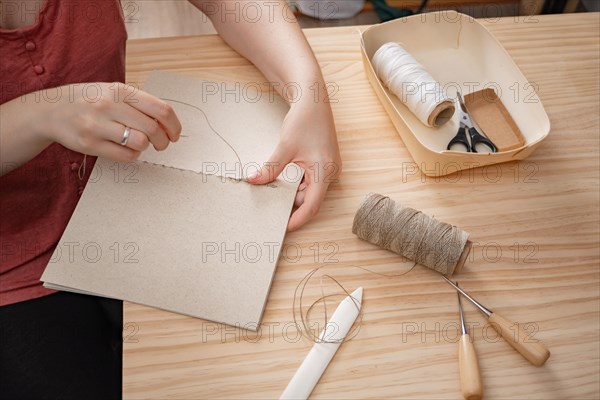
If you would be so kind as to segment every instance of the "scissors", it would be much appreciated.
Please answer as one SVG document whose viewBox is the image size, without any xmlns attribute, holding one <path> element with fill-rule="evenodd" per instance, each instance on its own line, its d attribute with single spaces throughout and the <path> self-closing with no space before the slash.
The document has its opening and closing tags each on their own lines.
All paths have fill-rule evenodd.
<svg viewBox="0 0 600 400">
<path fill-rule="evenodd" d="M 454 145 L 465 147 L 467 153 L 468 152 L 478 153 L 477 146 L 483 152 L 494 153 L 498 151 L 497 148 L 493 142 L 479 132 L 475 127 L 473 122 L 470 117 L 463 101 L 460 91 L 457 95 L 460 106 L 459 110 L 460 116 L 460 126 L 457 133 L 449 143 L 446 150 L 451 150 Z M 466 131 L 468 131 L 470 139 L 470 143 L 467 137 Z"/>
</svg>

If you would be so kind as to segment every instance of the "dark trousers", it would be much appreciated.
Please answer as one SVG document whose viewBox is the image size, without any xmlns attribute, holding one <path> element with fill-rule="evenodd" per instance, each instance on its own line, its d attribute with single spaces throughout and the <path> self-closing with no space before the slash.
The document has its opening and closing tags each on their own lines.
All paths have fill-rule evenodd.
<svg viewBox="0 0 600 400">
<path fill-rule="evenodd" d="M 0 307 L 0 399 L 122 399 L 122 301 L 108 299 L 65 292 L 60 292 L 48 296 L 11 305 Z"/>
</svg>

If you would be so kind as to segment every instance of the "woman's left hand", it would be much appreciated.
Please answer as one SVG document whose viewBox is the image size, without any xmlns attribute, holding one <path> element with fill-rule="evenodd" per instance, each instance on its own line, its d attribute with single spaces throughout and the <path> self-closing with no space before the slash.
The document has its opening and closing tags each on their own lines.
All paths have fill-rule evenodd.
<svg viewBox="0 0 600 400">
<path fill-rule="evenodd" d="M 316 102 L 311 99 L 304 99 L 292 104 L 283 124 L 280 141 L 269 159 L 257 173 L 247 177 L 247 181 L 253 184 L 265 184 L 274 181 L 288 164 L 293 162 L 304 169 L 304 178 L 299 187 L 295 200 L 296 210 L 292 215 L 288 224 L 288 231 L 294 231 L 303 225 L 317 214 L 324 199 L 328 188 L 331 183 L 336 182 L 342 168 L 332 111 L 328 103 L 323 100 Z"/>
</svg>

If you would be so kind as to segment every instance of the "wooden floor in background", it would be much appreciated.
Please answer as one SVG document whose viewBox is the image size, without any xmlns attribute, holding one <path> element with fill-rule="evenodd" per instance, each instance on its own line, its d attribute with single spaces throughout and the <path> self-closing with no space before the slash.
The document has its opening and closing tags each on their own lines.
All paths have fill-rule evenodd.
<svg viewBox="0 0 600 400">
<path fill-rule="evenodd" d="M 215 34 L 214 27 L 207 17 L 193 6 L 188 0 L 122 0 L 124 13 L 129 39 Z M 489 4 L 467 4 L 460 7 L 449 7 L 460 12 L 477 17 L 483 17 L 496 18 L 500 16 L 509 16 L 518 15 L 519 7 L 517 3 L 510 3 L 496 4 L 490 1 Z M 298 16 L 299 24 L 304 28 L 339 26 L 367 25 L 380 22 L 374 11 L 370 10 L 348 19 L 323 21 L 304 16 Z M 435 7 L 430 11 L 437 11 L 440 7 Z"/>
</svg>

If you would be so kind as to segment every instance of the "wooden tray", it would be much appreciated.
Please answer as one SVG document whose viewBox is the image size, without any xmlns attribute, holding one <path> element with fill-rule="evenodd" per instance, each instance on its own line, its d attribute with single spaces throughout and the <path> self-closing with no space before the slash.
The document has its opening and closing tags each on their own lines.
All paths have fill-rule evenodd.
<svg viewBox="0 0 600 400">
<path fill-rule="evenodd" d="M 429 176 L 444 176 L 460 170 L 527 158 L 550 132 L 550 121 L 534 88 L 526 79 L 505 49 L 487 29 L 472 17 L 452 11 L 441 11 L 403 18 L 369 27 L 361 35 L 361 51 L 366 74 L 411 155 L 424 173 Z M 385 43 L 391 41 L 401 43 L 453 97 L 459 89 L 463 95 L 487 88 L 493 88 L 526 140 L 523 146 L 492 154 L 467 153 L 446 150 L 447 144 L 457 132 L 459 124 L 457 111 L 449 122 L 440 127 L 431 128 L 422 124 L 376 76 L 371 60 L 377 49 Z"/>
</svg>

